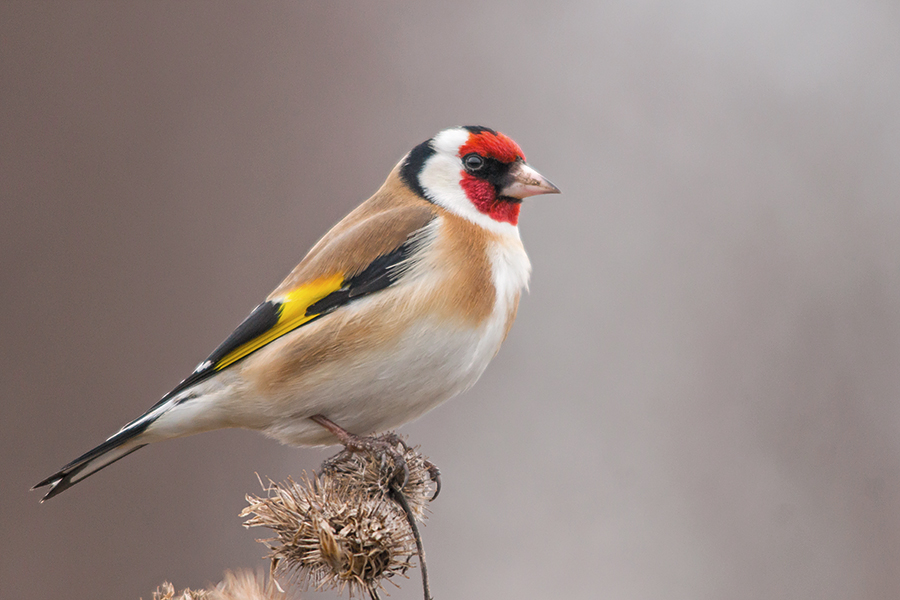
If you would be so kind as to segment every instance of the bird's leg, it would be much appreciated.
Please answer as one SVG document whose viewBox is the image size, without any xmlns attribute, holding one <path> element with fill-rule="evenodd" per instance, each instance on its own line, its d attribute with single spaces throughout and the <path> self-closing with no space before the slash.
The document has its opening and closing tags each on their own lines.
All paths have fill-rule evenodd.
<svg viewBox="0 0 900 600">
<path fill-rule="evenodd" d="M 316 415 L 309 418 L 326 429 L 335 436 L 346 449 L 351 452 L 369 452 L 375 454 L 379 453 L 386 454 L 390 457 L 394 465 L 394 470 L 391 479 L 397 479 L 401 489 L 406 485 L 409 479 L 409 468 L 404 457 L 395 447 L 396 443 L 404 444 L 398 436 L 389 436 L 385 439 L 380 439 L 369 436 L 360 436 L 349 432 L 322 415 Z"/>
</svg>

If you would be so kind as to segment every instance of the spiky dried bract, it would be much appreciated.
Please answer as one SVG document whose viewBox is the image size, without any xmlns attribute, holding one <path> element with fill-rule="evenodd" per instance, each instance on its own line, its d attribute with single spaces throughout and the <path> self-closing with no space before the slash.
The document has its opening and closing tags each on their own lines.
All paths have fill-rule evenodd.
<svg viewBox="0 0 900 600">
<path fill-rule="evenodd" d="M 248 571 L 242 571 L 235 573 L 227 571 L 223 581 L 214 588 L 205 590 L 194 590 L 186 589 L 176 596 L 174 587 L 169 581 L 161 585 L 153 594 L 153 600 L 281 600 L 285 599 L 285 594 L 277 589 L 273 583 L 265 583 L 264 576 Z"/>
<path fill-rule="evenodd" d="M 363 591 L 380 584 L 381 579 L 405 572 L 408 558 L 415 553 L 415 544 L 403 515 L 387 498 L 373 498 L 348 489 L 329 479 L 306 479 L 299 485 L 290 479 L 284 484 L 271 483 L 266 498 L 248 497 L 249 506 L 241 516 L 254 515 L 244 524 L 249 527 L 264 526 L 274 530 L 276 537 L 266 541 L 277 573 L 295 574 L 319 588 L 330 586 L 342 588 L 349 585 L 352 593 L 356 589 Z"/>
<path fill-rule="evenodd" d="M 182 591 L 180 594 L 176 595 L 174 585 L 169 582 L 165 582 L 153 592 L 152 600 L 209 600 L 209 592 L 206 590 L 192 590 L 188 588 Z"/>
<path fill-rule="evenodd" d="M 242 517 L 253 515 L 243 524 L 248 527 L 264 526 L 274 530 L 275 537 L 267 540 L 274 572 L 299 578 L 319 589 L 329 587 L 341 589 L 347 587 L 352 595 L 383 587 L 383 582 L 398 574 L 404 574 L 410 566 L 409 559 L 417 553 L 414 537 L 402 508 L 389 497 L 388 482 L 394 467 L 367 453 L 354 454 L 344 451 L 328 461 L 321 474 L 303 478 L 300 484 L 290 479 L 283 483 L 270 482 L 267 497 L 246 496 L 249 506 L 241 513 Z M 418 520 L 423 520 L 430 487 L 424 458 L 403 446 L 410 471 L 409 481 L 403 490 Z"/>
<path fill-rule="evenodd" d="M 389 495 L 391 479 L 394 465 L 385 465 L 380 457 L 375 457 L 367 453 L 356 453 L 345 450 L 324 462 L 322 477 L 335 479 L 350 488 L 359 488 L 362 493 L 374 497 L 378 496 L 385 497 Z M 429 500 L 432 496 L 434 483 L 430 477 L 427 465 L 427 459 L 417 451 L 418 447 L 408 447 L 398 435 L 391 433 L 387 433 L 375 439 L 387 441 L 396 448 L 405 461 L 408 468 L 408 480 L 402 491 L 415 517 L 420 522 L 424 521 Z"/>
<path fill-rule="evenodd" d="M 267 583 L 263 574 L 245 570 L 236 573 L 226 572 L 224 580 L 213 590 L 211 590 L 209 598 L 204 600 L 284 600 L 286 594 L 278 589 L 274 581 L 270 580 Z"/>
</svg>

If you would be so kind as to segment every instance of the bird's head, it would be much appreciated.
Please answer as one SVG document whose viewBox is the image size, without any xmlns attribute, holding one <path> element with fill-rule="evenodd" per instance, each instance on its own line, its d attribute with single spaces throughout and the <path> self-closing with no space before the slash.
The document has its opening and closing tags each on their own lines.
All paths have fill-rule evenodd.
<svg viewBox="0 0 900 600">
<path fill-rule="evenodd" d="M 509 137 L 486 127 L 466 126 L 445 130 L 414 148 L 401 162 L 400 176 L 409 187 L 428 200 L 456 214 L 493 229 L 499 224 L 517 225 L 521 203 L 524 198 L 538 194 L 559 193 L 559 189 L 527 164 L 521 148 Z"/>
</svg>

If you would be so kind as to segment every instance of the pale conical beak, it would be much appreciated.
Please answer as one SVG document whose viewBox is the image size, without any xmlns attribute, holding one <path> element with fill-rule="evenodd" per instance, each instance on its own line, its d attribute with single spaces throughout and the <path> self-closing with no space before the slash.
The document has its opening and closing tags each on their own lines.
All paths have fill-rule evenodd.
<svg viewBox="0 0 900 600">
<path fill-rule="evenodd" d="M 523 162 L 517 162 L 509 171 L 510 182 L 500 190 L 500 195 L 521 200 L 527 197 L 542 194 L 546 194 L 561 193 L 557 187 L 535 170 Z"/>
</svg>

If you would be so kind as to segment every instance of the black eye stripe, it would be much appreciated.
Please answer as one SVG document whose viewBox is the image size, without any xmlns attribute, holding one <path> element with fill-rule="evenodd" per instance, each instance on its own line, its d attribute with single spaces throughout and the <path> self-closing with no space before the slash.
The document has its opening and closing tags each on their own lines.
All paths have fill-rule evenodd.
<svg viewBox="0 0 900 600">
<path fill-rule="evenodd" d="M 484 160 L 484 166 L 475 173 L 478 178 L 486 180 L 495 185 L 500 185 L 509 171 L 510 165 L 492 158 L 486 157 Z"/>
</svg>

